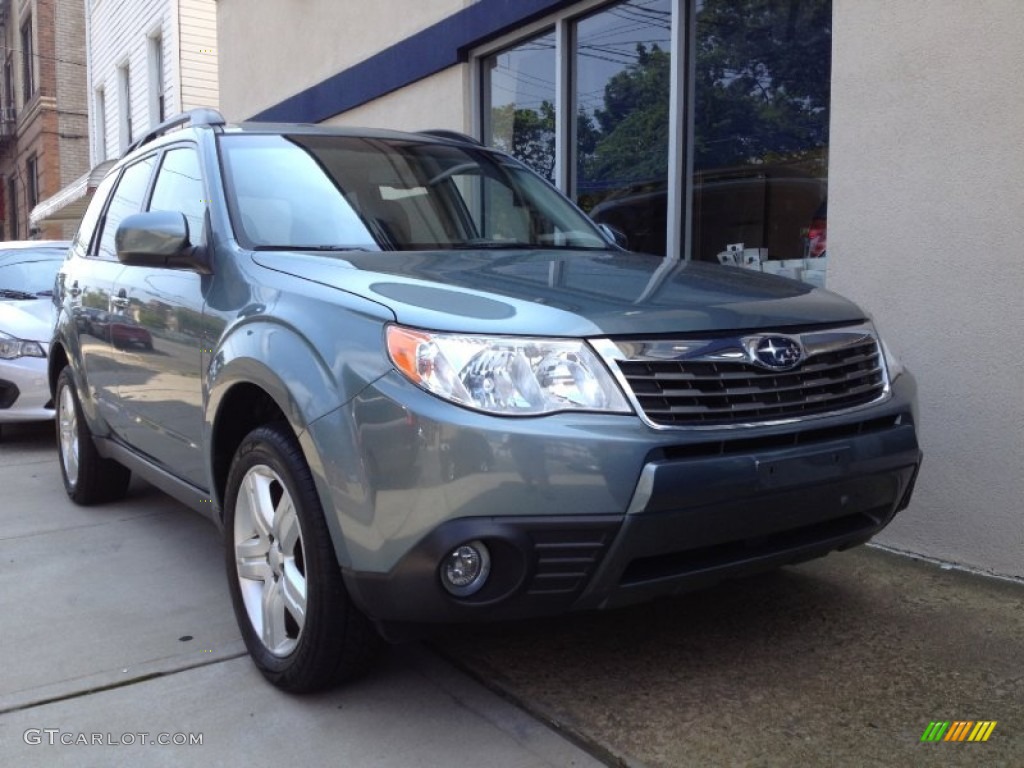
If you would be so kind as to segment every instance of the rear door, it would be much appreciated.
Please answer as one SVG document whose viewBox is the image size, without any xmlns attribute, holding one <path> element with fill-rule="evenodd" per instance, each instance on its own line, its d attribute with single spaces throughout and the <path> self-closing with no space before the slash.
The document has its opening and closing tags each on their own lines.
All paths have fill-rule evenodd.
<svg viewBox="0 0 1024 768">
<path fill-rule="evenodd" d="M 113 331 L 125 309 L 123 298 L 116 295 L 115 282 L 124 267 L 116 258 L 113 236 L 118 223 L 125 216 L 139 211 L 148 189 L 156 157 L 150 156 L 126 167 L 120 175 L 112 174 L 101 182 L 72 246 L 70 259 L 59 277 L 61 297 L 76 327 L 83 384 L 102 417 L 115 433 L 123 434 L 125 421 L 119 406 L 117 388 L 123 364 L 112 342 Z"/>
</svg>

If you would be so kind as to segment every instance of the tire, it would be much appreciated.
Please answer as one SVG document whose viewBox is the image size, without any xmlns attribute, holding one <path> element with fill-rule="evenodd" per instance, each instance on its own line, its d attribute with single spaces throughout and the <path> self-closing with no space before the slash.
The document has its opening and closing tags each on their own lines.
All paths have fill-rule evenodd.
<svg viewBox="0 0 1024 768">
<path fill-rule="evenodd" d="M 56 422 L 60 468 L 65 489 L 70 499 L 81 506 L 116 500 L 125 497 L 131 477 L 130 470 L 113 460 L 103 458 L 96 449 L 91 433 L 83 415 L 79 398 L 70 367 L 65 366 L 60 373 L 57 381 L 55 402 L 56 408 Z"/>
<path fill-rule="evenodd" d="M 352 604 L 345 587 L 313 479 L 297 441 L 286 424 L 276 423 L 257 428 L 245 437 L 234 457 L 227 480 L 224 521 L 228 583 L 239 628 L 253 661 L 266 679 L 280 689 L 299 694 L 324 689 L 357 676 L 368 668 L 382 644 L 370 621 Z"/>
</svg>

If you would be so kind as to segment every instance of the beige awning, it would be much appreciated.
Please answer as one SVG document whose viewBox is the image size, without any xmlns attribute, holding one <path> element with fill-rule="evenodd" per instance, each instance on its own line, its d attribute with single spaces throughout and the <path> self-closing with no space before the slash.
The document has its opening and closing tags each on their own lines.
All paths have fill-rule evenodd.
<svg viewBox="0 0 1024 768">
<path fill-rule="evenodd" d="M 98 164 L 90 171 L 63 188 L 56 194 L 38 203 L 30 212 L 30 227 L 35 228 L 48 223 L 77 223 L 82 219 L 95 189 L 117 161 L 116 159 L 111 159 Z"/>
</svg>

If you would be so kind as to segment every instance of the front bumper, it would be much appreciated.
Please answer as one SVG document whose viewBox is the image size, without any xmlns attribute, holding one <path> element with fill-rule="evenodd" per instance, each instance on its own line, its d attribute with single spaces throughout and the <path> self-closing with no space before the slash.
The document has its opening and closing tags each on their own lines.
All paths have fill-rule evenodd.
<svg viewBox="0 0 1024 768">
<path fill-rule="evenodd" d="M 813 420 L 777 429 L 689 437 L 683 429 L 673 438 L 661 432 L 649 445 L 620 510 L 610 512 L 588 506 L 582 491 L 576 505 L 563 484 L 557 510 L 523 508 L 523 514 L 476 514 L 440 521 L 384 572 L 349 567 L 342 570 L 354 599 L 367 614 L 383 623 L 423 623 L 508 619 L 617 606 L 711 585 L 718 581 L 809 559 L 868 541 L 909 503 L 921 457 L 914 421 L 915 384 L 908 373 L 896 380 L 890 401 L 848 417 Z M 440 584 L 439 565 L 446 554 L 461 543 L 481 539 L 491 551 L 491 577 L 481 592 L 466 598 L 451 597 Z M 634 471 L 624 468 L 620 479 Z"/>
</svg>

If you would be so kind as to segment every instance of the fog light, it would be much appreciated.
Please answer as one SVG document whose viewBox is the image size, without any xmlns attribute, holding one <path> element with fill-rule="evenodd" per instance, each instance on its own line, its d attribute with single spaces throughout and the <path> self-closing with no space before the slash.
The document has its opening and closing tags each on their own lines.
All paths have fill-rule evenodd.
<svg viewBox="0 0 1024 768">
<path fill-rule="evenodd" d="M 487 547 L 478 539 L 458 546 L 446 556 L 441 565 L 441 582 L 448 592 L 459 597 L 465 597 L 473 594 L 482 588 L 488 577 L 490 569 L 490 557 Z"/>
</svg>

